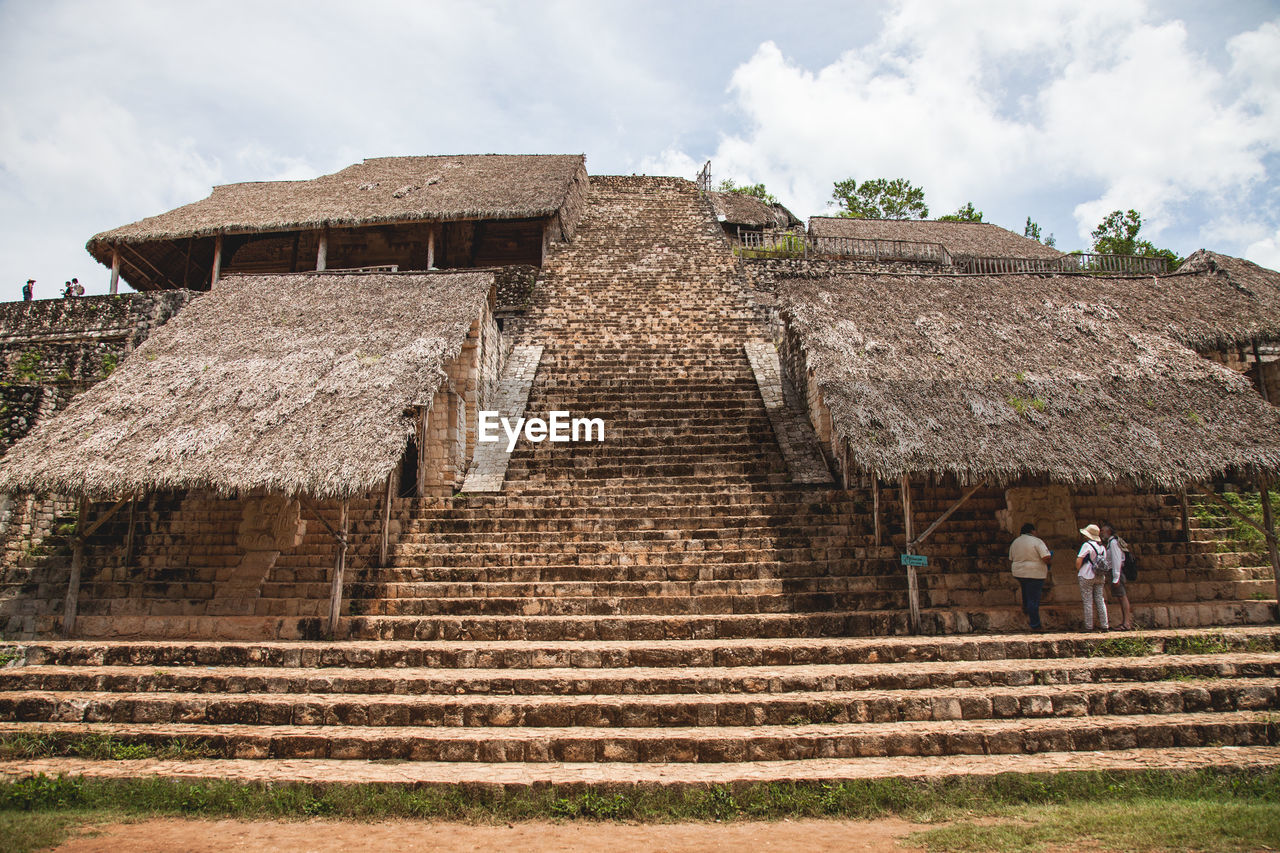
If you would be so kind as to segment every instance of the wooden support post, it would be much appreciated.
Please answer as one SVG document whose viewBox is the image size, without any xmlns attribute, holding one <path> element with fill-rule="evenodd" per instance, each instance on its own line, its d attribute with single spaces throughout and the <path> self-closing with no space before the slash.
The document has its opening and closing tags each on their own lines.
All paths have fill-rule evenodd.
<svg viewBox="0 0 1280 853">
<path fill-rule="evenodd" d="M 432 223 L 428 228 L 427 257 L 426 266 L 428 270 L 433 269 L 435 265 L 435 234 L 436 226 Z"/>
<path fill-rule="evenodd" d="M 327 225 L 320 232 L 317 252 L 316 265 L 315 269 L 318 271 L 324 271 L 327 266 L 327 260 L 329 233 Z"/>
<path fill-rule="evenodd" d="M 873 492 L 873 516 L 874 543 L 877 548 L 882 544 L 880 496 L 880 485 L 878 477 L 874 477 L 872 486 Z"/>
<path fill-rule="evenodd" d="M 84 558 L 84 544 L 85 538 L 81 532 L 85 530 L 90 504 L 87 497 L 82 497 L 79 502 L 79 508 L 73 536 L 73 547 L 69 583 L 64 605 L 62 631 L 65 636 L 71 636 L 74 631 L 78 604 L 78 597 Z"/>
<path fill-rule="evenodd" d="M 987 480 L 983 479 L 970 488 L 937 519 L 918 537 L 914 540 L 909 542 L 909 546 L 913 549 L 918 548 L 925 540 L 975 493 L 986 484 Z"/>
<path fill-rule="evenodd" d="M 1278 550 L 1275 532 L 1275 524 L 1267 481 L 1262 479 L 1259 490 L 1263 514 L 1263 522 L 1267 534 L 1266 538 L 1270 560 L 1273 570 L 1273 581 L 1276 591 L 1278 601 L 1280 601 L 1280 550 Z"/>
<path fill-rule="evenodd" d="M 909 477 L 903 474 L 900 487 L 903 509 L 905 537 L 906 545 L 904 551 L 908 554 L 914 554 L 913 518 Z M 913 633 L 919 633 L 921 620 L 920 616 L 919 593 L 917 571 L 916 566 L 907 566 L 908 589 L 910 616 L 910 627 Z"/>
<path fill-rule="evenodd" d="M 328 634 L 331 638 L 336 635 L 341 609 L 346 554 L 348 543 L 348 501 L 342 500 L 340 508 L 339 532 L 336 537 L 337 549 L 332 583 L 328 627 Z"/>
<path fill-rule="evenodd" d="M 109 292 L 113 295 L 118 294 L 118 288 L 120 268 L 120 253 L 118 247 L 113 246 L 112 251 L 112 260 L 110 284 Z"/>
<path fill-rule="evenodd" d="M 194 248 L 194 237 L 189 236 L 185 254 L 184 268 L 182 286 L 186 290 L 189 286 L 189 280 L 192 255 Z"/>
<path fill-rule="evenodd" d="M 1182 527 L 1183 537 L 1184 542 L 1190 542 L 1190 523 L 1189 502 L 1185 488 L 1179 492 L 1179 497 Z"/>
<path fill-rule="evenodd" d="M 393 492 L 393 483 L 394 471 L 388 474 L 387 479 L 384 500 L 383 514 L 381 528 L 380 558 L 379 567 L 386 567 L 388 562 L 389 546 L 389 525 Z"/>
<path fill-rule="evenodd" d="M 1252 339 L 1252 347 L 1257 373 L 1259 392 L 1265 401 L 1270 402 L 1269 395 L 1266 385 L 1263 370 L 1258 340 L 1256 337 Z"/>
<path fill-rule="evenodd" d="M 418 433 L 417 448 L 418 452 L 417 469 L 416 495 L 421 498 L 425 491 L 427 475 L 427 444 L 429 411 L 427 407 L 420 407 L 420 415 L 417 427 Z"/>
<path fill-rule="evenodd" d="M 223 234 L 218 234 L 215 238 L 214 256 L 210 284 L 210 290 L 216 285 L 220 278 L 222 262 L 223 240 Z"/>
<path fill-rule="evenodd" d="M 132 562 L 134 547 L 136 525 L 137 503 L 137 495 L 135 495 L 130 502 L 129 522 L 124 562 L 126 569 Z"/>
</svg>

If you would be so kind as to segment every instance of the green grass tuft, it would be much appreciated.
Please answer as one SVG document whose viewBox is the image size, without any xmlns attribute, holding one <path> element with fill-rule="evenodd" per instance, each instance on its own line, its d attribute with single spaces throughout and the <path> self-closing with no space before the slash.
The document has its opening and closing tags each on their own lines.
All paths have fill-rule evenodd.
<svg viewBox="0 0 1280 853">
<path fill-rule="evenodd" d="M 1169 654 L 1186 655 L 1226 653 L 1232 651 L 1234 645 L 1220 632 L 1209 633 L 1170 637 L 1164 643 L 1164 653 Z"/>
<path fill-rule="evenodd" d="M 1152 655 L 1156 653 L 1155 647 L 1151 640 L 1140 636 L 1112 636 L 1101 641 L 1090 648 L 1088 653 L 1090 657 L 1140 657 Z"/>
</svg>

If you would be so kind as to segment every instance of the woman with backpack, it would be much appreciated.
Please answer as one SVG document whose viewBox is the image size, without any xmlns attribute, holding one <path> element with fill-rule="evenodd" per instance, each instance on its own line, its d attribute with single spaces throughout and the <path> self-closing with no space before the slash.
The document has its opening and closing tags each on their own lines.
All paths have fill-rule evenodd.
<svg viewBox="0 0 1280 853">
<path fill-rule="evenodd" d="M 1122 610 L 1123 620 L 1119 630 L 1133 630 L 1132 613 L 1131 605 L 1127 594 L 1124 568 L 1130 549 L 1127 543 L 1116 534 L 1115 530 L 1109 522 L 1104 522 L 1099 526 L 1102 542 L 1107 552 L 1108 562 L 1112 570 L 1111 588 L 1115 598 L 1119 600 Z"/>
<path fill-rule="evenodd" d="M 1083 606 L 1084 626 L 1086 631 L 1093 631 L 1095 610 L 1098 618 L 1099 630 L 1108 632 L 1109 626 L 1104 591 L 1107 583 L 1110 579 L 1107 560 L 1106 550 L 1101 541 L 1100 527 L 1095 524 L 1090 524 L 1079 531 L 1086 539 L 1079 550 L 1077 558 L 1078 581 L 1081 593 Z"/>
</svg>

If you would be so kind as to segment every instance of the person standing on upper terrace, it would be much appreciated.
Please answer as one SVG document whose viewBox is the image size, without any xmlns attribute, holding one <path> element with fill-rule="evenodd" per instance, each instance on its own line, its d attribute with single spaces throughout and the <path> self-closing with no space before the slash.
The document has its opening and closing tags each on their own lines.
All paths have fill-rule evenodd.
<svg viewBox="0 0 1280 853">
<path fill-rule="evenodd" d="M 1043 540 L 1035 536 L 1036 528 L 1031 522 L 1021 526 L 1021 535 L 1012 542 L 1009 551 L 1009 558 L 1012 564 L 1012 573 L 1021 586 L 1022 608 L 1029 618 L 1029 627 L 1033 630 L 1040 630 L 1042 626 L 1039 613 L 1039 607 L 1044 585 L 1052 557 L 1052 553 Z"/>
<path fill-rule="evenodd" d="M 33 300 L 33 287 L 35 280 L 29 278 L 22 288 L 22 294 L 23 300 L 28 302 Z"/>
<path fill-rule="evenodd" d="M 1079 531 L 1086 539 L 1079 550 L 1076 562 L 1078 573 L 1078 581 L 1082 597 L 1084 626 L 1086 631 L 1093 631 L 1096 611 L 1099 630 L 1108 632 L 1109 626 L 1105 597 L 1105 589 L 1109 576 L 1106 551 L 1101 541 L 1100 528 L 1095 524 L 1090 524 Z"/>
<path fill-rule="evenodd" d="M 1101 538 L 1107 553 L 1108 563 L 1111 568 L 1111 589 L 1115 598 L 1120 603 L 1123 617 L 1122 624 L 1118 627 L 1122 630 L 1133 630 L 1132 607 L 1128 597 L 1123 569 L 1125 553 L 1129 550 L 1128 543 L 1118 536 L 1110 523 L 1104 521 L 1100 526 Z"/>
</svg>

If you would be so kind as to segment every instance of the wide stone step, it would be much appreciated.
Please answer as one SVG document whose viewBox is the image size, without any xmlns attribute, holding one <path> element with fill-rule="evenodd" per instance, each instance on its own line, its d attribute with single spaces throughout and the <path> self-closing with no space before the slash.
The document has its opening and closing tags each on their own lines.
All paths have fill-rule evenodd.
<svg viewBox="0 0 1280 853">
<path fill-rule="evenodd" d="M 1250 599 L 1207 602 L 1158 601 L 1132 601 L 1135 626 L 1145 629 L 1154 629 L 1260 625 L 1276 622 L 1276 601 Z M 1027 617 L 1016 607 L 949 607 L 922 611 L 922 629 L 928 633 L 960 633 L 1026 631 Z M 1042 623 L 1050 631 L 1082 630 L 1083 624 L 1082 607 L 1078 601 L 1073 604 L 1043 604 L 1040 610 Z M 1109 601 L 1108 608 L 1112 624 L 1118 624 L 1118 606 Z"/>
<path fill-rule="evenodd" d="M 497 549 L 494 553 L 470 552 L 463 549 L 409 549 L 397 553 L 394 564 L 398 567 L 429 566 L 491 568 L 498 565 L 523 566 L 585 565 L 590 566 L 628 566 L 638 564 L 653 566 L 697 566 L 703 564 L 737 564 L 773 561 L 806 563 L 856 557 L 851 548 L 791 547 L 770 542 L 753 548 L 734 541 L 672 539 L 668 545 L 660 548 L 646 541 L 623 542 L 616 548 L 586 547 L 577 550 L 571 545 L 548 545 L 537 550 Z"/>
<path fill-rule="evenodd" d="M 0 695 L 0 722 L 169 723 L 224 725 L 419 727 L 600 727 L 633 728 L 704 726 L 722 727 L 1004 719 L 1036 720 L 1059 717 L 1119 716 L 1274 710 L 1280 706 L 1280 679 L 1255 679 L 1251 681 L 1213 680 L 1197 683 L 1071 685 L 900 691 L 828 691 L 759 695 L 695 695 L 589 696 L 575 695 L 471 696 L 419 695 L 242 694 L 217 696 L 157 692 L 129 693 L 19 691 Z"/>
<path fill-rule="evenodd" d="M 616 581 L 537 583 L 529 582 L 492 582 L 462 583 L 421 581 L 390 584 L 371 583 L 369 592 L 377 592 L 397 599 L 420 598 L 458 599 L 463 598 L 589 598 L 703 596 L 724 596 L 775 595 L 793 593 L 855 593 L 905 589 L 905 582 L 892 576 L 838 577 L 817 576 L 733 581 L 700 581 L 680 582 L 658 581 Z M 353 597 L 363 591 L 361 584 L 352 584 L 348 591 Z"/>
<path fill-rule="evenodd" d="M 1032 774 L 1090 771 L 1126 772 L 1138 767 L 1148 770 L 1231 772 L 1264 770 L 1280 765 L 1280 746 L 1203 746 L 1193 747 L 1117 749 L 1105 752 L 1043 752 L 1031 754 L 912 756 L 873 757 L 795 761 L 761 761 L 671 765 L 622 762 L 598 763 L 486 763 L 335 761 L 323 759 L 295 759 L 290 761 L 217 759 L 140 759 L 101 761 L 73 758 L 52 758 L 0 761 L 0 773 L 19 778 L 42 773 L 100 779 L 151 777 L 186 780 L 213 779 L 264 785 L 294 783 L 333 784 L 336 777 L 349 784 L 448 785 L 501 785 L 507 791 L 555 785 L 568 792 L 587 787 L 624 790 L 630 787 L 736 786 L 766 783 L 838 783 L 882 779 L 953 779 L 1009 773 Z"/>
<path fill-rule="evenodd" d="M 1269 712 L 1240 711 L 1221 713 L 1188 713 L 1134 716 L 1097 716 L 1043 719 L 1030 726 L 1025 719 L 771 726 L 663 727 L 621 729 L 606 727 L 375 727 L 100 723 L 86 730 L 84 723 L 0 723 L 0 737 L 21 733 L 51 745 L 107 735 L 122 743 L 143 743 L 158 746 L 181 739 L 202 744 L 224 758 L 244 758 L 441 761 L 454 762 L 704 762 L 801 760 L 874 756 L 982 754 L 987 755 L 1125 749 L 1146 747 L 1273 746 L 1280 742 L 1280 729 Z"/>
<path fill-rule="evenodd" d="M 625 529 L 612 529 L 585 519 L 577 524 L 547 525 L 540 521 L 512 522 L 510 531 L 463 531 L 443 525 L 435 532 L 414 530 L 399 537 L 395 545 L 399 554 L 451 553 L 459 549 L 484 549 L 509 553 L 547 553 L 555 550 L 585 552 L 643 548 L 674 551 L 708 549 L 799 548 L 819 545 L 857 547 L 860 555 L 866 552 L 866 546 L 839 526 L 828 523 L 815 523 L 803 526 L 773 526 L 766 523 L 736 526 L 729 522 L 707 527 L 702 520 L 669 521 L 666 527 L 647 526 L 642 521 Z M 569 534 L 558 543 L 547 542 L 547 533 Z"/>
<path fill-rule="evenodd" d="M 856 564 L 845 561 L 812 562 L 800 564 L 770 560 L 757 562 L 711 564 L 701 563 L 666 565 L 598 565 L 584 564 L 536 566 L 522 563 L 484 567 L 399 565 L 359 575 L 356 582 L 395 586 L 400 584 L 433 583 L 658 583 L 779 581 L 819 577 L 846 578 L 877 578 L 877 584 L 885 588 L 906 588 L 906 578 L 899 573 L 885 573 L 879 564 Z M 317 580 L 319 586 L 305 585 L 308 594 L 329 589 L 327 583 Z"/>
<path fill-rule="evenodd" d="M 907 633 L 906 613 L 896 610 L 880 612 L 844 612 L 757 614 L 637 615 L 581 616 L 351 616 L 345 623 L 345 636 L 355 639 L 480 640 L 641 640 L 712 638 L 772 638 Z"/>
<path fill-rule="evenodd" d="M 828 517 L 835 519 L 853 513 L 869 519 L 869 510 L 856 500 L 834 500 L 827 504 L 818 496 L 782 492 L 774 495 L 749 489 L 733 488 L 718 492 L 705 489 L 700 491 L 682 490 L 663 494 L 656 491 L 629 495 L 633 502 L 620 502 L 619 496 L 598 491 L 586 494 L 533 497 L 506 493 L 499 495 L 462 495 L 445 499 L 425 499 L 411 503 L 397 499 L 396 508 L 407 510 L 410 518 L 430 520 L 443 518 L 471 522 L 514 519 L 547 520 L 643 519 L 657 521 L 668 518 L 742 519 L 776 518 L 781 521 Z"/>
<path fill-rule="evenodd" d="M 840 528 L 850 523 L 863 521 L 860 517 L 830 515 L 783 519 L 774 514 L 709 516 L 690 510 L 687 515 L 658 519 L 650 517 L 626 518 L 574 515 L 538 518 L 506 519 L 476 531 L 477 522 L 455 522 L 447 519 L 413 523 L 399 538 L 397 544 L 401 547 L 411 546 L 497 543 L 508 542 L 514 546 L 545 541 L 544 534 L 549 531 L 576 533 L 575 544 L 606 543 L 633 540 L 665 540 L 675 536 L 691 539 L 775 540 L 822 535 L 829 539 L 852 540 L 855 536 Z M 601 530 L 602 522 L 609 525 Z"/>
<path fill-rule="evenodd" d="M 357 611 L 362 615 L 381 615 L 405 617 L 449 616 L 454 617 L 516 616 L 557 618 L 631 616 L 695 616 L 820 614 L 834 610 L 888 610 L 905 606 L 905 591 L 873 592 L 804 592 L 773 594 L 758 593 L 745 595 L 711 594 L 662 596 L 658 595 L 537 597 L 404 597 L 364 599 Z"/>
<path fill-rule="evenodd" d="M 981 661 L 997 666 L 1006 661 L 1106 658 L 1114 636 L 1071 632 L 999 636 L 861 637 L 710 639 L 662 641 L 442 642 L 387 642 L 377 641 L 296 642 L 204 640 L 45 640 L 13 644 L 20 662 L 32 665 L 245 666 L 331 668 L 544 668 L 762 666 L 900 664 Z M 1269 625 L 1212 629 L 1161 630 L 1120 635 L 1157 652 L 1199 643 L 1230 650 L 1268 653 L 1280 650 L 1280 627 Z"/>
<path fill-rule="evenodd" d="M 576 696 L 714 695 L 731 694 L 748 697 L 807 692 L 949 690 L 1175 681 L 1199 689 L 1214 679 L 1274 679 L 1280 677 L 1280 659 L 1273 654 L 1243 653 L 1150 656 L 1138 658 L 1078 658 L 995 661 L 950 661 L 762 666 L 673 666 L 502 668 L 468 666 L 476 656 L 438 654 L 432 658 L 453 665 L 447 668 L 346 666 L 302 667 L 196 665 L 179 655 L 140 665 L 40 664 L 0 669 L 0 691 L 30 691 L 204 694 L 208 695 L 263 694 L 367 695 Z"/>
</svg>

